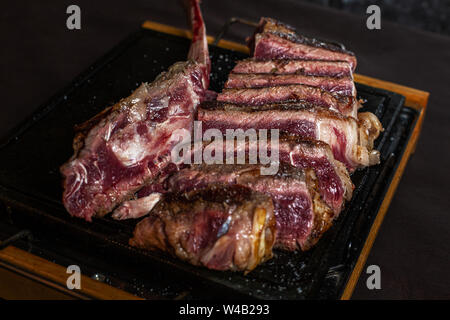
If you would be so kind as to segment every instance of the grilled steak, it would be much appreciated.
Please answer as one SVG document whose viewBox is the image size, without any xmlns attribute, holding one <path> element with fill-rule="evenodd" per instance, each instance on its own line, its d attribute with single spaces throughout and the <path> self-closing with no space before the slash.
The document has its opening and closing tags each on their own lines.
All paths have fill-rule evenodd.
<svg viewBox="0 0 450 320">
<path fill-rule="evenodd" d="M 314 76 L 343 77 L 352 77 L 352 70 L 350 64 L 344 61 L 332 61 L 310 60 L 275 60 L 259 61 L 253 58 L 238 61 L 232 72 L 235 73 L 253 73 L 257 74 L 259 73 L 282 74 L 294 74 Z"/>
<path fill-rule="evenodd" d="M 347 50 L 341 45 L 339 45 L 305 37 L 296 33 L 295 29 L 282 23 L 269 18 L 262 18 L 258 27 L 254 35 L 248 42 L 254 58 L 258 60 L 287 59 L 321 60 L 336 61 L 347 61 L 351 66 L 354 71 L 357 63 L 354 53 Z"/>
<path fill-rule="evenodd" d="M 225 88 L 251 88 L 274 87 L 286 85 L 295 85 L 297 84 L 320 88 L 320 89 L 331 93 L 336 96 L 349 96 L 351 97 L 356 96 L 356 91 L 352 77 L 342 77 L 340 78 L 326 77 L 308 76 L 296 74 L 281 74 L 277 75 L 271 74 L 241 74 L 231 73 L 225 85 Z"/>
<path fill-rule="evenodd" d="M 218 103 L 203 103 L 198 110 L 197 119 L 202 121 L 204 131 L 213 128 L 220 130 L 225 133 L 227 129 L 239 129 L 246 130 L 251 128 L 258 129 L 279 129 L 280 131 L 306 138 L 320 140 L 330 145 L 335 159 L 345 164 L 348 170 L 353 171 L 357 168 L 379 163 L 379 152 L 373 149 L 373 142 L 378 136 L 382 128 L 378 119 L 372 113 L 360 113 L 358 121 L 351 117 L 346 117 L 338 113 L 319 107 L 301 104 L 285 104 L 254 106 L 249 106 Z"/>
<path fill-rule="evenodd" d="M 176 192 L 188 192 L 194 190 L 200 190 L 210 185 L 232 185 L 237 184 L 268 195 L 272 198 L 275 210 L 277 236 L 276 237 L 276 247 L 288 250 L 295 250 L 299 248 L 306 250 L 310 248 L 330 226 L 332 221 L 335 216 L 333 212 L 323 201 L 317 191 L 318 183 L 312 170 L 306 170 L 295 168 L 289 165 L 281 165 L 280 169 L 276 175 L 272 176 L 260 175 L 260 165 L 207 165 L 203 164 L 194 166 L 188 169 L 183 169 L 169 179 L 169 188 Z"/>
<path fill-rule="evenodd" d="M 163 250 L 194 265 L 200 265 L 216 270 L 251 271 L 260 263 L 272 257 L 272 249 L 275 239 L 275 222 L 271 198 L 240 186 L 220 187 L 211 186 L 205 189 L 179 194 L 173 193 L 166 195 L 164 200 L 158 203 L 150 216 L 139 222 L 129 245 L 152 250 Z"/>
<path fill-rule="evenodd" d="M 190 0 L 193 31 L 193 38 L 187 62 L 179 62 L 170 67 L 168 71 L 161 74 L 150 84 L 144 83 L 129 96 L 92 119 L 82 126 L 82 131 L 77 134 L 74 143 L 74 156 L 60 168 L 64 179 L 63 203 L 70 214 L 90 221 L 94 216 L 101 216 L 111 211 L 116 205 L 129 198 L 144 185 L 156 178 L 164 171 L 170 162 L 170 151 L 178 141 L 173 136 L 174 131 L 178 129 L 191 130 L 194 112 L 197 106 L 203 99 L 209 83 L 209 73 L 210 65 L 207 46 L 205 29 L 197 0 Z"/>
<path fill-rule="evenodd" d="M 323 107 L 342 113 L 343 115 L 350 116 L 357 118 L 357 111 L 360 106 L 354 97 L 346 97 L 336 98 L 331 94 L 318 88 L 302 85 L 287 85 L 285 86 L 279 86 L 251 89 L 224 89 L 217 97 L 217 101 L 237 104 L 258 106 L 268 104 L 288 102 L 304 102 Z"/>
</svg>

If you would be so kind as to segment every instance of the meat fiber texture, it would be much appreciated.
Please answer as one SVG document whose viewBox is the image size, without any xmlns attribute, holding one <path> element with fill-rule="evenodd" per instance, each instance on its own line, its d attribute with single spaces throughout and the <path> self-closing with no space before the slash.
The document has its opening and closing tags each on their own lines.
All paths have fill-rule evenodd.
<svg viewBox="0 0 450 320">
<path fill-rule="evenodd" d="M 337 78 L 322 76 L 313 76 L 297 74 L 243 74 L 231 73 L 224 87 L 228 89 L 245 88 L 258 88 L 291 85 L 304 85 L 318 88 L 331 94 L 339 98 L 339 96 L 347 96 L 351 97 L 356 96 L 356 91 L 353 80 L 350 76 Z"/>
<path fill-rule="evenodd" d="M 217 187 L 211 186 L 201 190 L 184 193 L 173 193 L 166 195 L 164 200 L 158 203 L 152 213 L 138 224 L 129 245 L 152 250 L 160 250 L 168 252 L 175 256 L 192 264 L 222 271 L 226 270 L 250 272 L 260 263 L 272 257 L 272 250 L 275 239 L 275 226 L 274 209 L 272 201 L 269 197 L 259 193 L 252 192 L 250 189 L 235 185 L 230 187 L 224 186 Z"/>
<path fill-rule="evenodd" d="M 232 73 L 239 74 L 273 74 L 277 75 L 296 74 L 309 76 L 342 78 L 343 77 L 352 77 L 352 69 L 350 64 L 345 61 L 334 61 L 312 60 L 280 60 L 274 59 L 261 61 L 253 58 L 238 61 L 235 67 L 233 68 Z"/>
<path fill-rule="evenodd" d="M 210 64 L 205 29 L 198 2 L 191 0 L 189 4 L 193 35 L 192 42 L 188 57 L 189 61 L 175 63 L 168 71 L 163 73 L 151 84 L 144 83 L 134 91 L 132 95 L 109 108 L 81 126 L 82 130 L 76 137 L 74 143 L 74 156 L 60 168 L 64 179 L 63 203 L 70 214 L 90 221 L 93 217 L 105 215 L 145 185 L 165 174 L 171 162 L 170 151 L 180 138 L 177 130 L 191 130 L 196 107 L 204 99 L 209 83 Z"/>
<path fill-rule="evenodd" d="M 224 89 L 217 97 L 217 101 L 246 105 L 253 105 L 257 106 L 267 104 L 289 102 L 304 102 L 319 106 L 321 106 L 340 113 L 347 116 L 350 116 L 356 119 L 359 105 L 352 96 L 348 97 L 336 97 L 327 91 L 322 90 L 321 88 L 298 84 L 282 85 L 271 86 L 266 82 L 263 88 Z M 251 86 L 256 87 L 254 78 Z M 263 81 L 267 81 L 260 76 L 257 76 Z"/>
<path fill-rule="evenodd" d="M 227 129 L 278 129 L 283 132 L 304 138 L 317 140 L 327 143 L 330 147 L 336 160 L 342 162 L 351 173 L 357 168 L 379 163 L 379 152 L 373 149 L 373 142 L 378 136 L 382 128 L 377 118 L 372 113 L 361 113 L 362 119 L 358 120 L 324 108 L 308 104 L 299 104 L 295 103 L 285 104 L 276 104 L 253 106 L 237 105 L 217 102 L 200 105 L 196 118 L 204 123 L 202 127 L 205 131 L 211 128 L 220 129 L 224 134 Z"/>
</svg>

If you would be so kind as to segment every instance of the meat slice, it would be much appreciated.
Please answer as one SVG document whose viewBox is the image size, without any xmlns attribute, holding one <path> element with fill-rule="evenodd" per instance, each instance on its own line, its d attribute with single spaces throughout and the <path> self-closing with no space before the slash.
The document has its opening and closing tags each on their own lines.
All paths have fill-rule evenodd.
<svg viewBox="0 0 450 320">
<path fill-rule="evenodd" d="M 74 142 L 74 156 L 60 168 L 64 181 L 63 204 L 71 215 L 91 221 L 92 217 L 105 215 L 120 203 L 132 197 L 135 192 L 162 174 L 170 162 L 170 152 L 179 137 L 174 135 L 177 129 L 191 130 L 196 107 L 203 99 L 209 83 L 209 75 L 210 63 L 208 54 L 205 29 L 197 0 L 190 0 L 193 31 L 193 39 L 187 62 L 179 62 L 170 67 L 168 71 L 160 74 L 152 84 L 144 83 L 134 91 L 132 95 L 109 108 L 83 125 Z"/>
<path fill-rule="evenodd" d="M 351 66 L 354 72 L 357 62 L 354 53 L 347 50 L 340 44 L 335 44 L 315 39 L 311 39 L 303 36 L 296 33 L 295 29 L 282 23 L 269 18 L 262 18 L 254 36 L 250 38 L 248 42 L 254 58 L 258 60 L 285 59 L 320 60 L 337 61 L 347 61 Z"/>
<path fill-rule="evenodd" d="M 331 93 L 337 97 L 342 96 L 348 96 L 352 97 L 356 96 L 356 90 L 352 77 L 340 77 L 342 78 L 325 77 L 309 76 L 294 74 L 282 74 L 278 75 L 270 74 L 243 74 L 231 73 L 225 85 L 225 88 L 255 88 L 270 87 L 288 85 L 295 85 L 297 84 L 320 88 L 320 89 Z"/>
<path fill-rule="evenodd" d="M 255 106 L 248 106 L 219 103 L 204 103 L 198 108 L 197 119 L 202 122 L 202 130 L 217 129 L 226 134 L 226 129 L 275 129 L 304 138 L 320 140 L 326 143 L 330 146 L 335 158 L 345 164 L 348 170 L 352 172 L 357 168 L 379 163 L 379 152 L 373 149 L 373 142 L 383 129 L 378 119 L 372 113 L 359 113 L 360 121 L 320 107 L 302 104 L 283 104 Z"/>
<path fill-rule="evenodd" d="M 343 77 L 352 77 L 352 69 L 349 63 L 345 61 L 332 61 L 310 60 L 275 60 L 259 61 L 253 58 L 238 61 L 232 72 L 235 73 L 252 73 L 259 74 L 257 73 L 284 74 L 294 74 L 314 76 Z"/>
<path fill-rule="evenodd" d="M 272 249 L 275 239 L 275 228 L 274 209 L 270 197 L 253 192 L 249 189 L 240 186 L 222 187 L 209 186 L 208 188 L 184 193 L 173 193 L 166 195 L 164 200 L 158 203 L 150 216 L 139 222 L 129 243 L 133 246 L 150 250 L 163 250 L 194 265 L 201 265 L 214 270 L 251 271 L 260 263 L 272 257 Z"/>
<path fill-rule="evenodd" d="M 272 198 L 275 210 L 276 224 L 276 247 L 290 251 L 298 249 L 306 250 L 316 243 L 322 234 L 330 227 L 335 216 L 330 208 L 325 204 L 316 190 L 318 189 L 317 180 L 312 170 L 306 170 L 295 168 L 289 165 L 281 165 L 277 174 L 273 176 L 261 175 L 260 165 L 209 165 L 201 164 L 180 171 L 169 179 L 169 187 L 176 192 L 188 192 L 194 190 L 200 190 L 210 185 L 239 185 L 247 187 L 255 191 L 267 194 Z"/>
<path fill-rule="evenodd" d="M 286 85 L 284 86 L 277 86 L 261 88 L 241 89 L 224 89 L 217 97 L 217 101 L 222 102 L 237 104 L 258 106 L 268 104 L 288 102 L 304 102 L 323 107 L 342 113 L 343 115 L 350 116 L 357 118 L 357 111 L 360 105 L 354 97 L 335 97 L 330 93 L 319 88 L 303 85 Z"/>
</svg>

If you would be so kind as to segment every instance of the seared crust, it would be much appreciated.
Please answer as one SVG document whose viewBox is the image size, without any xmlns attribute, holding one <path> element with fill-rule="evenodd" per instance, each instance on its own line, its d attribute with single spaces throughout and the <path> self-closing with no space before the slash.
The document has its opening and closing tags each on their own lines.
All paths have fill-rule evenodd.
<svg viewBox="0 0 450 320">
<path fill-rule="evenodd" d="M 302 250 L 304 251 L 308 250 L 315 245 L 325 232 L 333 225 L 333 221 L 337 218 L 333 211 L 323 200 L 320 195 L 317 179 L 313 170 L 307 170 L 306 174 L 307 184 L 311 194 L 314 214 L 314 218 L 312 230 L 308 239 L 304 242 L 302 246 Z"/>
</svg>

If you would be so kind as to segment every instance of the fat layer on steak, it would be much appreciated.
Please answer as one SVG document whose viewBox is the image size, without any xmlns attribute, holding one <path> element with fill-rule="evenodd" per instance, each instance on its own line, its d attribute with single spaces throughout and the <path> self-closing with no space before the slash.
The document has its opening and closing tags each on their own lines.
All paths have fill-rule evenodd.
<svg viewBox="0 0 450 320">
<path fill-rule="evenodd" d="M 211 269 L 220 270 L 243 271 L 248 272 L 252 270 L 260 263 L 272 257 L 272 249 L 275 239 L 275 223 L 273 203 L 270 197 L 241 186 L 215 186 L 211 185 L 204 189 L 181 193 L 171 193 L 166 195 L 163 201 L 158 203 L 150 216 L 139 222 L 129 243 L 133 246 L 150 250 L 160 250 L 168 252 L 173 255 L 192 264 L 204 266 Z"/>
</svg>

